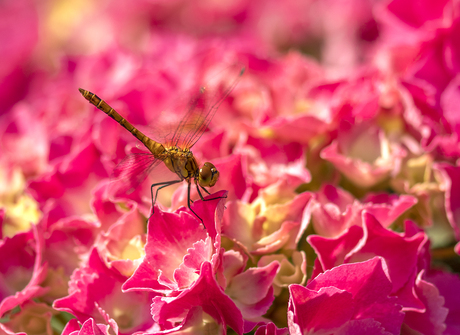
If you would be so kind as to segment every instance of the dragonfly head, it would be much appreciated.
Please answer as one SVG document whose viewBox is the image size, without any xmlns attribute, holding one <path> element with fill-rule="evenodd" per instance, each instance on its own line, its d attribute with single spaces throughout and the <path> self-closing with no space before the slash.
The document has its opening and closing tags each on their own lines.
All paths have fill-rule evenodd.
<svg viewBox="0 0 460 335">
<path fill-rule="evenodd" d="M 219 173 L 215 166 L 211 163 L 207 161 L 199 171 L 199 184 L 204 187 L 211 187 L 215 185 L 218 180 L 219 176 Z"/>
</svg>

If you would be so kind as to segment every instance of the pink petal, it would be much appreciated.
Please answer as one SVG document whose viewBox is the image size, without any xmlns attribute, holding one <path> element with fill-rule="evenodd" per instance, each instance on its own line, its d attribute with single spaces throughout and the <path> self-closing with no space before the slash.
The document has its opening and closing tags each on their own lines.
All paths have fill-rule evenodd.
<svg viewBox="0 0 460 335">
<path fill-rule="evenodd" d="M 361 227 L 355 226 L 351 226 L 345 233 L 338 237 L 331 239 L 315 235 L 309 235 L 307 238 L 308 243 L 312 246 L 318 256 L 318 259 L 321 264 L 323 271 L 330 269 L 345 262 L 345 258 L 356 246 L 363 237 L 364 233 Z"/>
<path fill-rule="evenodd" d="M 448 308 L 448 313 L 445 319 L 446 330 L 443 334 L 450 335 L 458 334 L 460 330 L 460 280 L 457 274 L 446 272 L 436 272 L 426 277 L 428 282 L 434 284 L 436 289 L 439 290 L 439 294 L 444 298 L 444 302 L 443 307 Z M 443 312 L 444 314 L 443 308 L 439 308 L 429 312 L 432 317 L 439 316 L 442 320 Z M 435 303 L 438 298 L 436 290 L 434 288 L 427 292 L 431 294 L 426 298 L 433 298 Z M 436 323 L 437 319 L 431 319 Z"/>
<path fill-rule="evenodd" d="M 174 278 L 177 283 L 179 288 L 184 288 L 190 286 L 199 277 L 198 270 L 203 262 L 211 260 L 214 250 L 212 246 L 211 238 L 209 237 L 204 241 L 200 240 L 193 244 L 193 247 L 188 249 L 188 254 L 184 256 L 183 263 L 179 265 L 178 269 L 174 270 Z"/>
<path fill-rule="evenodd" d="M 415 197 L 407 195 L 396 196 L 394 195 L 391 196 L 385 193 L 379 194 L 372 194 L 368 195 L 364 201 L 364 205 L 367 212 L 373 215 L 384 227 L 388 227 L 401 215 L 406 211 L 417 203 L 417 199 Z"/>
<path fill-rule="evenodd" d="M 395 303 L 395 299 L 389 297 L 392 286 L 384 271 L 382 259 L 377 257 L 365 262 L 341 265 L 318 276 L 304 288 L 298 285 L 290 285 L 291 297 L 289 307 L 290 318 L 288 320 L 291 333 L 313 329 L 318 330 L 323 329 L 329 332 L 338 330 L 342 326 L 349 327 L 348 322 L 354 320 L 364 320 L 368 319 L 378 321 L 385 330 L 393 334 L 399 334 L 402 321 L 404 315 L 400 311 L 400 307 Z"/>
<path fill-rule="evenodd" d="M 360 227 L 354 226 L 350 228 L 347 232 L 335 239 L 327 239 L 311 235 L 307 240 L 317 252 L 321 268 L 315 271 L 314 274 L 327 269 L 331 269 L 339 264 L 344 263 L 360 261 L 364 259 L 368 259 L 373 256 L 379 256 L 383 257 L 387 263 L 390 278 L 393 286 L 392 293 L 397 295 L 400 303 L 406 308 L 411 308 L 418 309 L 423 308 L 423 306 L 413 291 L 413 287 L 418 265 L 420 248 L 426 243 L 426 236 L 422 231 L 411 236 L 401 236 L 382 227 L 374 217 L 367 213 L 363 213 L 363 219 L 364 223 L 362 232 Z"/>
<path fill-rule="evenodd" d="M 69 296 L 55 300 L 53 306 L 56 309 L 69 312 L 76 316 L 80 322 L 86 322 L 90 319 L 94 319 L 98 322 L 103 322 L 111 324 L 112 328 L 118 327 L 120 334 L 128 334 L 138 331 L 149 329 L 153 324 L 148 307 L 151 301 L 157 294 L 149 292 L 122 292 L 121 287 L 126 278 L 113 269 L 109 269 L 105 263 L 103 263 L 96 249 L 93 249 L 87 265 L 79 268 L 73 273 L 69 287 Z"/>
<path fill-rule="evenodd" d="M 72 333 L 71 335 L 109 335 L 109 327 L 108 325 L 96 324 L 95 320 L 93 319 L 88 319 L 88 320 L 84 322 L 80 330 L 77 332 Z"/>
<path fill-rule="evenodd" d="M 450 1 L 446 0 L 443 0 L 435 2 L 434 3 L 428 0 L 426 1 L 418 1 L 412 0 L 408 1 L 398 0 L 392 0 L 388 5 L 388 9 L 403 22 L 413 27 L 419 28 L 428 21 L 437 19 L 441 18 L 446 5 Z"/>
<path fill-rule="evenodd" d="M 254 334 L 255 335 L 288 335 L 288 329 L 286 328 L 277 328 L 275 324 L 271 322 L 267 324 L 267 325 L 259 327 Z"/>
<path fill-rule="evenodd" d="M 446 329 L 446 326 L 444 322 L 449 312 L 449 310 L 443 306 L 445 301 L 436 286 L 422 278 L 424 272 L 421 272 L 417 278 L 415 288 L 417 295 L 425 306 L 425 310 L 423 312 L 415 311 L 408 311 L 405 316 L 404 323 L 414 330 L 422 333 L 439 334 L 443 334 Z"/>
<path fill-rule="evenodd" d="M 331 237 L 338 236 L 348 228 L 354 225 L 361 225 L 361 220 L 360 213 L 363 207 L 351 194 L 339 188 L 337 188 L 331 185 L 325 185 L 316 193 L 316 197 L 312 201 L 311 210 L 312 216 L 312 220 L 316 233 L 325 237 Z"/>
<path fill-rule="evenodd" d="M 0 67 L 0 100 L 4 102 L 0 110 L 0 114 L 4 114 L 9 108 L 22 99 L 28 86 L 29 80 L 25 70 L 27 66 L 29 58 L 33 55 L 34 48 L 38 40 L 39 30 L 38 24 L 39 16 L 32 1 L 26 0 L 21 0 L 2 4 L 2 8 L 0 16 L 1 25 L 0 26 L 1 45 L 0 52 L 3 56 L 3 61 Z"/>
<path fill-rule="evenodd" d="M 164 298 L 158 297 L 154 299 L 152 306 L 152 313 L 154 320 L 163 326 L 169 324 L 169 319 L 175 320 L 179 317 L 183 317 L 185 313 L 195 307 L 199 306 L 219 323 L 223 325 L 224 335 L 227 324 L 238 334 L 243 334 L 243 321 L 241 313 L 233 302 L 223 291 L 218 285 L 213 275 L 211 262 L 204 262 L 201 267 L 200 276 L 196 282 L 177 296 L 172 298 Z"/>
<path fill-rule="evenodd" d="M 350 293 L 344 291 L 333 287 L 329 287 L 317 292 L 296 284 L 289 286 L 290 298 L 288 310 L 288 322 L 290 334 L 303 334 L 307 332 L 322 330 L 333 331 L 337 329 L 352 318 L 355 307 Z"/>
<path fill-rule="evenodd" d="M 61 333 L 61 335 L 71 335 L 73 332 L 78 332 L 76 333 L 77 335 L 79 330 L 80 331 L 81 328 L 79 323 L 78 323 L 77 319 L 71 319 L 66 325 Z"/>
<path fill-rule="evenodd" d="M 445 202 L 446 214 L 449 221 L 454 231 L 458 241 L 460 238 L 460 189 L 459 185 L 460 181 L 460 167 L 451 165 L 446 163 L 438 163 L 435 167 L 439 170 L 444 179 L 445 195 Z"/>
<path fill-rule="evenodd" d="M 0 283 L 0 316 L 12 309 L 35 297 L 37 297 L 45 293 L 48 290 L 41 285 L 47 274 L 47 266 L 42 264 L 43 234 L 36 226 L 32 226 L 33 231 L 17 234 L 11 238 L 6 238 L 0 242 L 0 254 L 9 256 L 0 258 L 0 275 L 4 278 Z"/>
<path fill-rule="evenodd" d="M 273 281 L 279 268 L 279 263 L 275 261 L 264 267 L 249 268 L 248 270 L 233 277 L 230 283 L 227 287 L 225 291 L 235 302 L 237 304 L 252 305 L 256 304 L 266 297 L 271 287 L 272 289 Z M 269 305 L 267 307 L 268 310 Z"/>
<path fill-rule="evenodd" d="M 361 246 L 355 251 L 349 254 L 346 260 L 360 259 L 362 254 L 367 254 L 372 253 L 384 257 L 388 265 L 389 274 L 393 287 L 392 292 L 395 292 L 404 286 L 404 285 L 415 271 L 416 267 L 419 248 L 426 238 L 423 232 L 410 237 L 405 238 L 391 231 L 384 229 L 372 215 L 365 213 L 363 216 L 364 222 L 366 243 Z"/>
<path fill-rule="evenodd" d="M 188 248 L 192 247 L 196 241 L 205 240 L 207 236 L 207 232 L 196 218 L 189 214 L 184 212 L 178 214 L 163 212 L 157 209 L 149 221 L 147 237 L 147 243 L 145 247 L 146 256 L 144 262 L 148 262 L 154 269 L 160 269 L 168 278 L 173 279 L 175 271 L 183 261 L 184 256 L 188 254 Z"/>
</svg>

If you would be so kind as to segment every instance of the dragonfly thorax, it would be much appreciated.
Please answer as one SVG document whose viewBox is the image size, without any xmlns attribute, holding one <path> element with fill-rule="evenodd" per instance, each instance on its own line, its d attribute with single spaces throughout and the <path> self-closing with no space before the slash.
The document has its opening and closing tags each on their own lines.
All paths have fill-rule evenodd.
<svg viewBox="0 0 460 335">
<path fill-rule="evenodd" d="M 191 178 L 198 178 L 198 165 L 194 157 L 192 152 L 187 149 L 183 150 L 181 148 L 174 146 L 176 147 L 165 148 L 162 160 L 168 168 L 179 176 L 181 180 L 186 180 L 190 181 Z"/>
<path fill-rule="evenodd" d="M 219 173 L 215 166 L 211 163 L 207 161 L 199 171 L 198 177 L 199 181 L 199 184 L 204 187 L 211 187 L 215 185 L 219 178 Z"/>
</svg>

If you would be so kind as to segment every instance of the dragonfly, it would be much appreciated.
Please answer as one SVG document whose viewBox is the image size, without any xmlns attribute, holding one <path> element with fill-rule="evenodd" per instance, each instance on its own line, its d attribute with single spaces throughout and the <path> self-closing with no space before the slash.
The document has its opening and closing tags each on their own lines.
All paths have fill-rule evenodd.
<svg viewBox="0 0 460 335">
<path fill-rule="evenodd" d="M 178 179 L 151 184 L 152 213 L 149 218 L 153 215 L 158 193 L 163 188 L 185 181 L 187 182 L 187 205 L 191 212 L 204 224 L 202 220 L 191 207 L 190 191 L 192 183 L 194 183 L 200 197 L 204 201 L 213 200 L 221 198 L 203 198 L 200 188 L 210 195 L 206 187 L 213 187 L 219 179 L 219 170 L 210 162 L 205 162 L 201 169 L 191 150 L 205 131 L 223 101 L 228 97 L 239 81 L 246 68 L 238 66 L 238 72 L 226 87 L 218 93 L 214 92 L 210 100 L 206 95 L 210 90 L 205 86 L 200 87 L 197 94 L 193 95 L 187 105 L 187 111 L 174 130 L 164 139 L 164 143 L 157 142 L 146 135 L 119 114 L 106 102 L 90 91 L 79 88 L 80 92 L 88 102 L 105 113 L 127 130 L 142 143 L 148 149 L 149 153 L 134 153 L 125 157 L 114 170 L 114 177 L 126 184 L 129 188 L 128 193 L 132 192 L 147 176 L 152 170 L 162 163 L 172 172 L 177 175 Z M 153 190 L 157 186 L 155 196 L 153 196 Z M 230 74 L 235 71 L 230 70 Z"/>
</svg>

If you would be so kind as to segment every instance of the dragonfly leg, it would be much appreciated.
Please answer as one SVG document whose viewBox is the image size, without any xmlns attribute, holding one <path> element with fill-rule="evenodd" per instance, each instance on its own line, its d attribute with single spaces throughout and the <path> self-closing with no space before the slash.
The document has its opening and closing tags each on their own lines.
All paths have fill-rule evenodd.
<svg viewBox="0 0 460 335">
<path fill-rule="evenodd" d="M 196 188 L 201 199 L 201 200 L 205 201 L 205 200 L 200 190 L 201 185 L 200 185 L 196 183 Z M 203 188 L 208 194 L 210 194 L 207 190 Z"/>
<path fill-rule="evenodd" d="M 188 207 L 193 214 L 200 220 L 206 230 L 206 227 L 203 221 L 200 216 L 197 215 L 195 211 L 191 208 L 191 199 L 190 194 L 191 184 L 189 181 L 188 186 L 188 197 L 187 195 L 188 201 Z"/>
<path fill-rule="evenodd" d="M 211 195 L 211 193 L 203 187 L 197 183 L 196 182 L 196 187 L 199 195 L 201 199 L 201 200 L 206 201 L 214 200 L 218 199 L 227 198 L 227 196 L 222 197 L 218 197 L 207 199 L 204 198 L 200 190 L 200 186 L 208 195 Z"/>
<path fill-rule="evenodd" d="M 165 182 L 152 184 L 151 186 L 151 190 L 152 208 L 152 213 L 149 217 L 148 220 L 153 215 L 154 211 L 154 206 L 156 202 L 159 190 L 165 187 L 181 182 L 183 180 L 173 180 L 175 181 L 171 181 Z M 153 197 L 153 188 L 157 186 L 161 186 L 157 188 L 155 195 L 155 197 Z"/>
<path fill-rule="evenodd" d="M 202 186 L 198 184 L 198 186 L 202 188 L 208 195 L 212 195 L 211 194 L 207 189 Z"/>
</svg>

